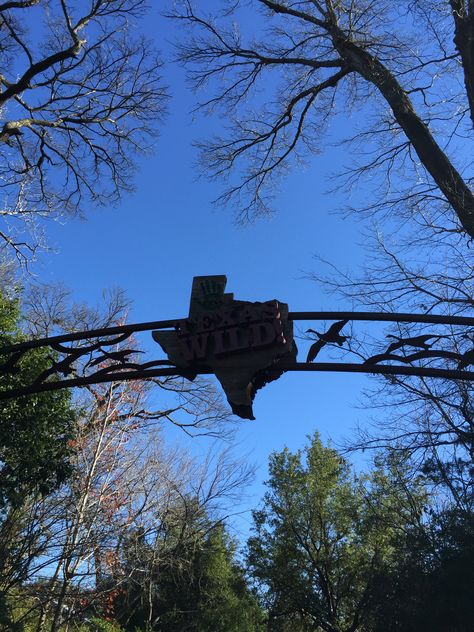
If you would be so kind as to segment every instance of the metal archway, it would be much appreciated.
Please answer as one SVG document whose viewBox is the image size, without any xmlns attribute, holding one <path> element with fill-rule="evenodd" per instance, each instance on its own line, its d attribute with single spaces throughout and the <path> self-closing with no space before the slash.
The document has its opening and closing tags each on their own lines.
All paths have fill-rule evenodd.
<svg viewBox="0 0 474 632">
<path fill-rule="evenodd" d="M 234 412 L 242 417 L 253 418 L 251 403 L 257 389 L 288 371 L 328 371 L 429 377 L 473 381 L 474 372 L 468 369 L 474 365 L 474 317 L 406 313 L 322 311 L 290 312 L 284 303 L 273 301 L 254 303 L 234 300 L 232 294 L 223 294 L 227 278 L 220 276 L 194 278 L 189 318 L 145 322 L 79 332 L 22 342 L 0 348 L 0 375 L 4 384 L 0 389 L 0 400 L 60 389 L 110 382 L 177 376 L 193 379 L 197 374 L 215 374 L 221 382 Z M 391 343 L 380 341 L 381 352 L 365 357 L 354 363 L 314 361 L 324 347 L 339 346 L 344 350 L 351 336 L 341 334 L 347 324 L 356 321 L 406 323 L 434 326 L 432 330 L 408 337 L 390 335 Z M 6 378 L 18 372 L 22 359 L 36 349 L 47 350 L 48 366 L 21 388 L 8 386 Z M 332 325 L 324 332 L 315 332 L 306 360 L 298 362 L 296 347 L 293 341 L 293 323 L 298 321 L 333 321 Z M 154 332 L 153 337 L 168 354 L 167 358 L 140 362 L 130 339 L 139 332 Z M 456 337 L 468 341 L 464 351 L 453 350 L 448 343 Z M 183 360 L 176 349 L 184 344 L 186 353 Z M 209 348 L 213 339 L 214 348 L 203 353 L 204 339 Z M 239 337 L 247 340 L 247 347 L 238 341 Z M 200 290 L 205 300 L 198 299 Z M 240 393 L 230 393 L 229 389 Z"/>
</svg>

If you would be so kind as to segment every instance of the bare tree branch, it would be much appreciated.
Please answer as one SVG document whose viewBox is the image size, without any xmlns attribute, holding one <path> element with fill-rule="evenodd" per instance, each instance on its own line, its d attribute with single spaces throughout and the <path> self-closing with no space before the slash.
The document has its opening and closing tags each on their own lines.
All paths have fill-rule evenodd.
<svg viewBox="0 0 474 632">
<path fill-rule="evenodd" d="M 75 6 L 67 0 L 61 0 L 41 10 L 35 2 L 11 2 L 0 4 L 0 32 L 3 36 L 0 52 L 2 71 L 0 78 L 0 149 L 3 158 L 0 168 L 0 187 L 2 191 L 2 206 L 0 212 L 6 223 L 2 233 L 5 244 L 14 247 L 18 255 L 27 257 L 28 249 L 23 242 L 33 251 L 37 245 L 34 236 L 35 219 L 82 213 L 88 200 L 98 205 L 118 200 L 122 192 L 131 190 L 135 153 L 148 150 L 165 110 L 167 95 L 160 78 L 161 62 L 149 41 L 132 34 L 133 25 L 146 11 L 146 0 L 100 0 L 84 5 Z M 29 8 L 36 13 L 29 19 L 43 18 L 46 36 L 42 41 L 28 29 Z M 30 232 L 30 238 L 17 238 L 23 231 Z M 23 9 L 21 22 L 13 9 Z"/>
<path fill-rule="evenodd" d="M 446 221 L 474 237 L 474 196 L 471 182 L 457 156 L 457 142 L 461 133 L 470 134 L 463 121 L 465 113 L 473 114 L 470 81 L 474 74 L 470 69 L 472 12 L 464 2 L 433 3 L 429 0 L 417 0 L 406 7 L 406 21 L 391 2 L 358 1 L 290 2 L 273 0 L 255 0 L 246 11 L 256 13 L 255 36 L 244 45 L 236 23 L 226 29 L 225 18 L 206 17 L 196 13 L 190 1 L 181 2 L 182 9 L 171 16 L 188 24 L 193 34 L 180 47 L 179 59 L 188 66 L 190 79 L 198 89 L 211 84 L 216 90 L 200 105 L 209 110 L 221 105 L 232 118 L 227 135 L 202 143 L 203 164 L 213 177 L 226 178 L 233 172 L 238 174 L 239 184 L 231 184 L 219 200 L 226 202 L 235 200 L 244 216 L 266 212 L 266 192 L 301 153 L 323 148 L 317 142 L 329 119 L 343 112 L 347 102 L 355 106 L 369 99 L 382 122 L 384 150 L 389 161 L 383 168 L 392 173 L 398 168 L 409 169 L 412 183 L 422 178 L 426 186 L 435 186 L 451 216 Z M 452 97 L 457 110 L 447 106 L 446 92 L 453 89 L 454 78 L 463 67 L 466 93 Z M 427 28 L 419 38 L 408 22 L 421 17 L 420 23 Z M 361 176 L 385 163 L 378 157 L 359 171 Z M 453 31 L 458 33 L 457 51 L 452 46 Z M 330 67 L 340 67 L 340 73 L 328 77 Z M 310 103 L 302 101 L 309 92 L 315 96 Z M 378 137 L 367 135 L 368 147 Z M 258 7 L 266 9 L 263 18 L 257 15 Z M 263 91 L 264 98 L 255 96 L 257 90 Z M 447 88 L 439 85 L 441 76 Z M 431 38 L 434 33 L 437 37 L 434 45 Z M 255 100 L 257 112 L 251 107 Z"/>
</svg>

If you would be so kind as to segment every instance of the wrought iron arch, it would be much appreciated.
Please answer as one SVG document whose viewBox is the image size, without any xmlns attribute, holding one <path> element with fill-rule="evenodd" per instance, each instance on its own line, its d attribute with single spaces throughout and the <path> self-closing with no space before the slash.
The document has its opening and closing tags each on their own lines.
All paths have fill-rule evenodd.
<svg viewBox="0 0 474 632">
<path fill-rule="evenodd" d="M 123 325 L 25 341 L 0 348 L 0 377 L 18 373 L 22 357 L 36 349 L 47 350 L 48 366 L 21 388 L 0 387 L 0 401 L 41 392 L 109 382 L 177 376 L 192 379 L 199 374 L 216 374 L 223 385 L 234 411 L 244 417 L 252 418 L 251 403 L 256 390 L 266 383 L 289 371 L 323 371 L 415 376 L 473 381 L 474 375 L 474 321 L 473 317 L 428 314 L 350 311 L 285 311 L 285 304 L 274 301 L 255 303 L 234 300 L 232 295 L 222 293 L 227 279 L 223 275 L 216 277 L 195 277 L 189 317 Z M 380 353 L 360 358 L 358 362 L 320 361 L 320 353 L 326 346 L 346 349 L 352 338 L 345 332 L 348 323 L 367 322 L 410 323 L 434 327 L 406 337 L 389 334 L 390 339 L 380 340 Z M 247 410 L 243 408 L 231 398 L 212 360 L 207 356 L 187 358 L 187 362 L 177 362 L 172 347 L 194 338 L 200 342 L 219 333 L 220 360 L 224 357 L 227 374 L 245 372 L 244 381 L 254 383 Z M 332 325 L 325 331 L 306 330 L 313 335 L 305 361 L 298 361 L 293 336 L 293 322 L 331 321 Z M 168 353 L 168 358 L 139 361 L 139 352 L 133 348 L 132 336 L 141 332 L 154 332 L 153 336 Z M 260 335 L 258 327 L 269 327 L 268 323 L 274 323 L 277 332 L 269 343 L 260 345 L 265 358 L 264 366 L 253 361 L 260 351 L 252 336 Z M 249 353 L 241 346 L 230 350 L 226 356 L 225 341 L 240 334 L 232 332 L 236 329 L 246 334 L 249 327 L 254 329 L 250 332 Z M 214 302 L 194 310 L 197 304 L 196 291 L 204 282 L 208 283 L 206 298 Z M 462 352 L 449 347 L 449 340 L 460 336 L 467 342 Z M 233 322 L 235 310 L 240 310 L 241 320 Z M 278 343 L 282 350 L 275 354 L 271 351 Z M 455 329 L 455 333 L 446 333 L 446 326 Z M 198 327 L 196 313 L 201 320 Z"/>
</svg>

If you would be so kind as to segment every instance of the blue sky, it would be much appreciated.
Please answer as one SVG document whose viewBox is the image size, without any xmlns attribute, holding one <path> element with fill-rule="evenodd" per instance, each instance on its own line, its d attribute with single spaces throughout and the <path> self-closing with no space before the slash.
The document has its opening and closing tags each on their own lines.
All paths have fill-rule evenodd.
<svg viewBox="0 0 474 632">
<path fill-rule="evenodd" d="M 212 201 L 220 191 L 220 186 L 199 178 L 195 166 L 197 155 L 191 144 L 206 132 L 219 129 L 222 121 L 192 117 L 190 113 L 195 104 L 195 97 L 185 84 L 182 69 L 169 63 L 163 72 L 172 96 L 167 117 L 152 155 L 139 159 L 134 193 L 126 196 L 117 208 L 86 209 L 86 221 L 72 220 L 47 226 L 47 237 L 58 253 L 42 255 L 32 271 L 43 283 L 62 282 L 73 290 L 74 299 L 95 304 L 100 302 L 103 289 L 120 286 L 133 302 L 129 321 L 136 322 L 187 316 L 192 279 L 194 275 L 227 274 L 228 290 L 241 300 L 267 300 L 275 298 L 288 303 L 290 310 L 338 309 L 344 306 L 334 297 L 326 297 L 322 290 L 303 276 L 318 266 L 314 254 L 345 268 L 359 268 L 363 259 L 361 223 L 332 214 L 345 202 L 342 195 L 328 194 L 330 175 L 336 171 L 341 161 L 351 159 L 334 148 L 310 161 L 306 168 L 289 174 L 276 197 L 277 214 L 247 227 L 236 226 L 231 210 L 213 207 Z M 255 421 L 242 421 L 238 426 L 235 452 L 248 455 L 259 467 L 256 479 L 242 508 L 255 507 L 262 493 L 269 453 L 287 446 L 295 450 L 303 445 L 307 434 L 319 430 L 323 437 L 337 442 L 351 433 L 358 422 L 365 423 L 370 413 L 357 407 L 363 390 L 371 383 L 368 377 L 348 374 L 292 373 L 259 391 L 254 404 Z M 164 20 L 153 10 L 146 25 L 149 32 L 159 34 L 164 30 Z M 142 340 L 152 354 L 162 357 L 150 337 Z M 249 521 L 248 514 L 240 520 L 239 528 L 243 534 Z M 308 344 L 300 342 L 300 359 L 304 359 Z M 167 23 L 167 38 L 172 40 L 174 26 Z M 202 449 L 201 439 L 194 439 L 194 450 Z M 158 45 L 165 49 L 168 44 L 158 41 Z"/>
</svg>

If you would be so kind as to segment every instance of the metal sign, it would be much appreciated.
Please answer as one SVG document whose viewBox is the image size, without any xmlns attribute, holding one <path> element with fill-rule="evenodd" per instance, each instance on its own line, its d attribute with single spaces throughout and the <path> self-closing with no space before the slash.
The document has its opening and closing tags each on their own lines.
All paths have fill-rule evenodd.
<svg viewBox="0 0 474 632">
<path fill-rule="evenodd" d="M 283 372 L 279 367 L 279 362 L 296 362 L 296 346 L 293 339 L 293 322 L 288 320 L 288 306 L 276 300 L 264 302 L 250 302 L 235 300 L 233 294 L 224 294 L 227 278 L 223 275 L 208 277 L 194 277 L 188 318 L 176 322 L 175 331 L 153 331 L 153 337 L 160 345 L 174 365 L 190 374 L 196 375 L 200 372 L 212 372 L 220 382 L 233 412 L 243 418 L 253 419 L 252 404 L 256 391 L 267 383 L 280 377 Z"/>
<path fill-rule="evenodd" d="M 220 381 L 234 414 L 253 420 L 252 401 L 258 389 L 288 371 L 329 371 L 431 377 L 459 380 L 474 380 L 474 372 L 469 369 L 474 363 L 474 317 L 378 312 L 289 312 L 286 304 L 275 299 L 259 302 L 235 300 L 232 294 L 225 293 L 226 276 L 194 277 L 188 318 L 183 318 L 118 326 L 32 340 L 0 348 L 0 399 L 14 398 L 40 392 L 107 382 L 179 376 L 192 380 L 199 374 L 213 374 Z M 364 356 L 360 351 L 353 354 L 351 325 L 361 321 L 373 322 L 412 323 L 434 326 L 409 336 L 390 334 L 378 343 L 377 352 Z M 14 374 L 19 372 L 22 358 L 36 349 L 47 349 L 48 365 L 21 388 L 11 386 Z M 142 361 L 142 352 L 133 347 L 133 336 L 141 332 L 150 332 L 166 354 L 167 358 Z M 310 344 L 303 352 L 307 361 L 298 363 L 293 328 L 294 321 L 332 321 L 330 325 L 317 330 L 309 327 L 304 337 Z M 344 358 L 352 353 L 358 362 L 320 361 L 329 348 L 341 349 Z"/>
</svg>

